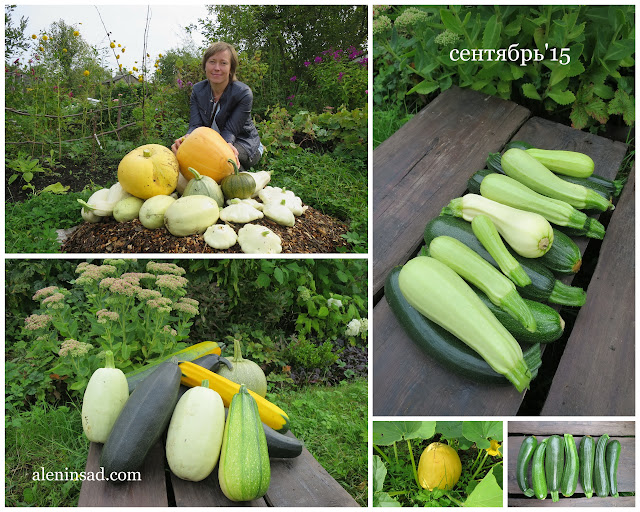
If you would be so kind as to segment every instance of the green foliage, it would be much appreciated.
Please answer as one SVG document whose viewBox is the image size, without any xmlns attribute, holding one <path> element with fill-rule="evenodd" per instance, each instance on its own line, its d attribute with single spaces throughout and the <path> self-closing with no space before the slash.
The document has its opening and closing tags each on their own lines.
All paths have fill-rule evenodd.
<svg viewBox="0 0 640 512">
<path fill-rule="evenodd" d="M 502 440 L 502 422 L 450 421 L 425 421 L 393 422 L 375 421 L 373 425 L 373 442 L 376 453 L 373 463 L 374 506 L 467 506 L 502 506 L 503 487 L 502 478 L 502 453 L 498 443 Z M 457 451 L 462 463 L 462 471 L 460 479 L 452 491 L 422 489 L 419 485 L 415 462 L 428 445 L 435 441 L 445 442 Z"/>
<path fill-rule="evenodd" d="M 42 386 L 35 394 L 38 399 L 43 399 L 52 386 L 51 378 L 63 380 L 70 394 L 81 396 L 92 373 L 102 365 L 103 351 L 113 351 L 116 366 L 126 372 L 159 359 L 186 346 L 178 342 L 188 337 L 193 317 L 198 314 L 197 301 L 185 297 L 188 280 L 182 276 L 185 270 L 173 264 L 160 264 L 150 261 L 146 264 L 119 259 L 106 261 L 102 266 L 82 262 L 76 268 L 77 278 L 70 281 L 71 287 L 48 286 L 37 291 L 32 298 L 41 304 L 25 321 L 25 340 L 15 343 L 13 347 L 19 357 L 15 371 L 21 372 L 32 359 L 38 366 Z"/>
<path fill-rule="evenodd" d="M 35 173 L 47 173 L 47 169 L 41 166 L 39 160 L 32 158 L 24 152 L 20 152 L 16 158 L 10 160 L 6 160 L 6 167 L 12 171 L 12 173 L 9 177 L 8 182 L 9 184 L 13 183 L 16 179 L 20 178 L 24 181 L 23 190 L 30 189 L 31 191 L 35 191 L 34 187 L 31 183 Z"/>
<path fill-rule="evenodd" d="M 84 471 L 89 446 L 89 442 L 82 433 L 81 411 L 76 403 L 54 406 L 41 403 L 27 411 L 20 411 L 7 404 L 5 416 L 5 465 L 6 469 L 5 492 L 5 505 L 11 507 L 27 506 L 36 507 L 72 507 L 77 505 L 82 482 L 71 473 Z M 46 471 L 62 471 L 62 481 L 48 481 L 42 478 L 42 468 Z"/>
<path fill-rule="evenodd" d="M 634 120 L 634 21 L 634 6 L 547 6 L 535 7 L 513 6 L 484 6 L 439 8 L 393 7 L 388 10 L 378 11 L 374 23 L 374 101 L 378 109 L 389 110 L 389 105 L 400 105 L 408 94 L 421 104 L 453 85 L 470 88 L 524 104 L 539 114 L 550 113 L 579 129 L 595 129 L 608 122 L 612 115 L 620 115 L 629 126 Z M 450 52 L 477 48 L 495 50 L 507 50 L 513 45 L 514 50 L 541 51 L 545 59 L 519 58 L 473 60 L 453 59 Z M 563 59 L 562 48 L 569 49 Z"/>
<path fill-rule="evenodd" d="M 5 64 L 9 61 L 11 56 L 26 50 L 28 46 L 28 41 L 25 36 L 24 32 L 28 23 L 28 19 L 21 17 L 16 27 L 13 23 L 12 14 L 16 7 L 16 5 L 5 5 Z"/>
<path fill-rule="evenodd" d="M 5 249 L 7 253 L 60 253 L 60 243 L 58 239 L 57 229 L 68 229 L 78 224 L 80 217 L 80 208 L 77 202 L 78 198 L 86 201 L 92 193 L 92 189 L 88 189 L 79 193 L 69 193 L 62 195 L 46 192 L 35 195 L 23 202 L 6 202 L 5 207 Z"/>
<path fill-rule="evenodd" d="M 333 352 L 333 343 L 326 341 L 318 345 L 311 342 L 303 335 L 297 338 L 293 338 L 283 351 L 283 359 L 289 362 L 291 366 L 294 366 L 300 369 L 311 370 L 318 368 L 325 368 L 335 363 L 339 357 L 339 353 Z"/>
</svg>

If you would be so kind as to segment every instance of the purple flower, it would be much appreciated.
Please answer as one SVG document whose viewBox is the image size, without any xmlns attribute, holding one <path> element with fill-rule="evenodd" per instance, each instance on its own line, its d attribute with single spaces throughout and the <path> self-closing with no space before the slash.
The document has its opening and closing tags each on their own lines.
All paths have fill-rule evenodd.
<svg viewBox="0 0 640 512">
<path fill-rule="evenodd" d="M 177 84 L 180 89 L 183 88 L 183 83 L 181 79 L 179 77 L 177 80 Z"/>
<path fill-rule="evenodd" d="M 191 81 L 188 81 L 187 84 L 190 88 L 192 85 L 193 85 Z"/>
<path fill-rule="evenodd" d="M 311 63 L 309 61 L 305 61 L 304 64 L 305 67 L 308 67 Z"/>
<path fill-rule="evenodd" d="M 319 56 L 317 56 L 316 58 L 315 56 L 314 62 L 316 63 L 320 63 L 322 60 L 323 59 Z"/>
<path fill-rule="evenodd" d="M 290 81 L 295 82 L 297 79 L 297 75 L 296 77 L 295 75 L 291 77 L 290 80 Z"/>
<path fill-rule="evenodd" d="M 294 103 L 290 102 L 289 101 L 288 106 L 293 106 L 293 104 Z"/>
<path fill-rule="evenodd" d="M 295 97 L 295 95 L 290 95 L 290 96 L 286 98 L 289 100 L 293 100 Z"/>
<path fill-rule="evenodd" d="M 343 72 L 340 72 L 338 75 L 338 80 L 341 80 L 343 77 Z"/>
</svg>

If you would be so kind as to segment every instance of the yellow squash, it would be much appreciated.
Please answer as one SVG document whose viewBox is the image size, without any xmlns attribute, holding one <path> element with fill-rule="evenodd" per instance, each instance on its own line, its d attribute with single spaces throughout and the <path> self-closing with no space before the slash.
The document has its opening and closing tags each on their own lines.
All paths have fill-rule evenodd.
<svg viewBox="0 0 640 512">
<path fill-rule="evenodd" d="M 446 444 L 436 442 L 429 445 L 423 452 L 420 458 L 418 469 L 418 477 L 421 486 L 431 491 L 435 489 L 450 490 L 454 488 L 460 477 L 462 468 L 460 459 L 456 451 L 450 446 Z"/>
<path fill-rule="evenodd" d="M 139 147 L 127 154 L 121 161 L 118 167 L 118 180 L 124 190 L 130 194 L 141 199 L 147 199 L 154 196 L 171 194 L 177 186 L 179 171 L 178 161 L 171 150 L 158 144 L 148 144 Z"/>
<path fill-rule="evenodd" d="M 182 375 L 181 384 L 191 387 L 198 386 L 204 380 L 208 380 L 210 389 L 215 390 L 221 397 L 226 408 L 229 406 L 234 395 L 240 391 L 240 384 L 235 383 L 230 380 L 200 366 L 194 363 L 185 361 L 178 364 L 182 371 Z M 249 394 L 255 399 L 262 422 L 275 430 L 282 432 L 289 430 L 289 419 L 287 414 L 276 405 L 270 402 L 253 391 L 248 390 Z"/>
</svg>

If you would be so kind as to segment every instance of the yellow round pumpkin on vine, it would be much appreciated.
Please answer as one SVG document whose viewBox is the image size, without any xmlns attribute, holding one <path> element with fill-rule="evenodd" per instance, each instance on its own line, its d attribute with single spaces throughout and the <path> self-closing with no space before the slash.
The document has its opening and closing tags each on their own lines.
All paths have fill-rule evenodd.
<svg viewBox="0 0 640 512">
<path fill-rule="evenodd" d="M 118 180 L 124 190 L 136 197 L 146 199 L 159 195 L 167 195 L 172 193 L 177 185 L 179 173 L 179 167 L 177 159 L 171 150 L 164 146 L 156 144 L 147 144 L 134 149 L 123 158 L 118 167 Z"/>
<path fill-rule="evenodd" d="M 219 183 L 227 176 L 234 173 L 234 168 L 227 160 L 236 158 L 233 150 L 220 134 L 211 128 L 202 126 L 195 129 L 181 143 L 176 154 L 180 167 L 180 171 L 188 180 L 194 176 L 188 171 L 189 167 L 196 168 L 201 175 L 210 177 Z"/>
<path fill-rule="evenodd" d="M 435 489 L 450 490 L 454 488 L 460 477 L 462 469 L 461 462 L 456 450 L 446 444 L 436 442 L 431 444 L 425 449 L 421 455 L 418 467 L 418 478 L 421 486 L 431 491 Z"/>
</svg>

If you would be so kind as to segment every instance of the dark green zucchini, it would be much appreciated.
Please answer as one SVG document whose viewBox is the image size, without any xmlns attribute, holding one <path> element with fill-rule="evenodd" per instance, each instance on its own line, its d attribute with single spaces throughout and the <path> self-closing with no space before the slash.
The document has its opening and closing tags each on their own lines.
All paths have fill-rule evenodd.
<svg viewBox="0 0 640 512">
<path fill-rule="evenodd" d="M 565 454 L 565 462 L 561 484 L 561 491 L 564 497 L 571 497 L 575 492 L 577 486 L 579 471 L 578 453 L 575 441 L 571 434 L 564 434 Z"/>
<path fill-rule="evenodd" d="M 547 486 L 553 502 L 559 501 L 559 496 L 564 466 L 564 439 L 557 435 L 552 435 L 547 441 L 547 445 L 545 457 L 545 471 Z"/>
<path fill-rule="evenodd" d="M 469 193 L 476 194 L 480 194 L 480 187 L 481 183 L 485 176 L 494 173 L 494 171 L 487 169 L 483 169 L 476 172 L 471 176 L 467 182 L 467 188 Z"/>
<path fill-rule="evenodd" d="M 610 494 L 614 497 L 619 497 L 617 486 L 617 470 L 620 456 L 621 448 L 620 442 L 617 440 L 611 440 L 607 445 L 605 453 L 605 460 L 608 478 L 610 486 Z"/>
<path fill-rule="evenodd" d="M 582 261 L 582 255 L 579 248 L 571 238 L 561 231 L 554 228 L 554 239 L 550 249 L 542 256 L 538 259 L 553 272 L 561 274 L 575 274 L 580 269 Z"/>
<path fill-rule="evenodd" d="M 514 257 L 520 264 L 533 282 L 525 287 L 518 287 L 519 294 L 525 298 L 537 301 L 545 301 L 568 306 L 582 306 L 586 300 L 586 295 L 584 289 L 569 286 L 555 279 L 553 273 L 545 266 L 536 260 L 522 257 L 512 252 Z M 424 240 L 428 246 L 436 236 L 450 236 L 462 242 L 473 250 L 498 269 L 499 267 L 474 234 L 470 224 L 462 219 L 446 215 L 442 215 L 431 220 L 427 225 L 424 232 Z"/>
<path fill-rule="evenodd" d="M 522 324 L 500 308 L 492 303 L 484 293 L 476 288 L 472 287 L 478 296 L 492 312 L 500 322 L 519 342 L 526 343 L 540 343 L 545 344 L 550 343 L 558 339 L 562 334 L 564 329 L 565 323 L 556 310 L 545 304 L 527 299 L 523 299 L 532 312 L 536 325 L 536 331 L 532 333 L 522 326 Z"/>
<path fill-rule="evenodd" d="M 593 479 L 594 487 L 596 494 L 600 497 L 607 497 L 609 494 L 609 484 L 607 472 L 605 452 L 606 452 L 606 446 L 609 439 L 609 435 L 605 434 L 598 439 L 595 450 L 594 470 Z"/>
<path fill-rule="evenodd" d="M 580 229 L 571 228 L 566 226 L 557 226 L 557 229 L 561 231 L 568 236 L 585 236 L 589 238 L 603 240 L 605 233 L 605 227 L 596 219 L 588 216 L 584 227 Z"/>
<path fill-rule="evenodd" d="M 514 148 L 525 150 L 534 148 L 534 146 L 527 142 L 523 141 L 510 141 L 505 145 L 504 150 L 505 151 Z"/>
<path fill-rule="evenodd" d="M 583 186 L 590 189 L 594 191 L 604 198 L 610 201 L 614 195 L 611 191 L 609 187 L 602 185 L 600 181 L 595 181 L 588 178 L 582 178 L 563 175 L 557 175 L 565 181 Z"/>
<path fill-rule="evenodd" d="M 580 467 L 579 472 L 580 482 L 586 497 L 590 499 L 593 495 L 593 476 L 595 456 L 595 440 L 590 436 L 586 436 L 581 439 L 579 450 L 579 463 Z"/>
<path fill-rule="evenodd" d="M 534 493 L 537 499 L 544 500 L 548 493 L 548 489 L 546 481 L 545 466 L 545 454 L 548 440 L 545 440 L 539 444 L 535 450 L 532 461 L 532 485 Z"/>
<path fill-rule="evenodd" d="M 534 497 L 534 492 L 533 488 L 529 486 L 528 477 L 528 472 L 529 464 L 538 445 L 537 440 L 535 436 L 526 436 L 522 443 L 518 454 L 516 466 L 516 480 L 519 487 L 526 497 Z"/>
<path fill-rule="evenodd" d="M 108 476 L 111 472 L 119 472 L 134 471 L 141 467 L 147 455 L 156 442 L 160 439 L 167 427 L 178 399 L 179 386 L 182 373 L 177 363 L 168 361 L 161 364 L 143 381 L 136 388 L 129 398 L 118 417 L 108 438 L 102 449 L 100 465 Z"/>
<path fill-rule="evenodd" d="M 266 437 L 269 456 L 271 458 L 293 458 L 299 456 L 302 452 L 303 445 L 298 439 L 282 434 L 276 431 L 263 423 L 263 427 Z"/>
</svg>

